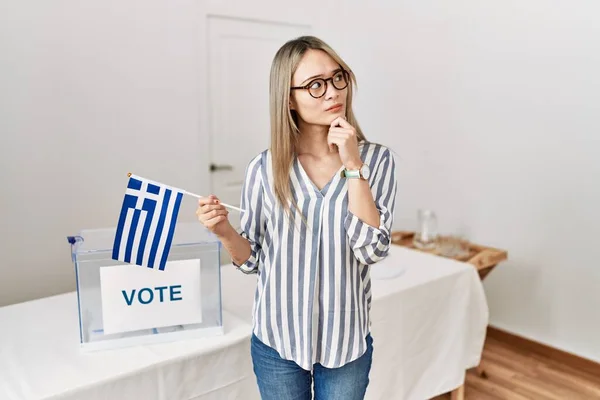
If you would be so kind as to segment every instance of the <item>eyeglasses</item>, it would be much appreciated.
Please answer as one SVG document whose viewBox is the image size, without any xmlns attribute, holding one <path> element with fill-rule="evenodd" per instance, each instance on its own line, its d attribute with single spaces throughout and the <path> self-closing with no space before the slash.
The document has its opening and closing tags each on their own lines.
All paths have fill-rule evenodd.
<svg viewBox="0 0 600 400">
<path fill-rule="evenodd" d="M 319 98 L 325 95 L 327 91 L 327 82 L 331 81 L 333 85 L 336 89 L 341 90 L 345 89 L 348 85 L 348 72 L 342 69 L 335 73 L 332 77 L 326 79 L 318 78 L 310 81 L 307 85 L 295 87 L 291 87 L 291 89 L 303 89 L 308 90 L 310 95 L 314 98 Z"/>
</svg>

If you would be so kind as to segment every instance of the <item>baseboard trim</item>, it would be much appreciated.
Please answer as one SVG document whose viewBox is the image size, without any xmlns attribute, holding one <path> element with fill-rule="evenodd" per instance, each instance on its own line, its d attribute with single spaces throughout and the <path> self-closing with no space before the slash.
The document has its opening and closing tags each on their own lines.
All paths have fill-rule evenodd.
<svg viewBox="0 0 600 400">
<path fill-rule="evenodd" d="M 537 354 L 554 360 L 569 366 L 578 370 L 583 370 L 596 376 L 600 376 L 600 363 L 582 357 L 550 346 L 518 335 L 493 326 L 489 325 L 487 329 L 487 336 L 511 345 Z"/>
</svg>

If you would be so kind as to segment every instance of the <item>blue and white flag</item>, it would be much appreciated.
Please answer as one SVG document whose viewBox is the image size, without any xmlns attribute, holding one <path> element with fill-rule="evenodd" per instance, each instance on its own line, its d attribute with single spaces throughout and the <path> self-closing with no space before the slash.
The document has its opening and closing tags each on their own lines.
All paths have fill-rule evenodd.
<svg viewBox="0 0 600 400">
<path fill-rule="evenodd" d="M 171 245 L 180 206 L 184 191 L 139 177 L 134 175 L 130 175 L 119 219 L 114 241 L 112 259 L 142 266 L 164 270 Z"/>
</svg>

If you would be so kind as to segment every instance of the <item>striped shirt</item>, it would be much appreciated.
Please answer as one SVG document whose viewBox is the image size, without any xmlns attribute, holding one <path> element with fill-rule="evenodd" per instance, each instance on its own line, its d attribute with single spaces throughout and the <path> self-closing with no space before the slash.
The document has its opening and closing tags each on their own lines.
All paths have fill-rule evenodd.
<svg viewBox="0 0 600 400">
<path fill-rule="evenodd" d="M 290 221 L 277 201 L 273 187 L 272 163 L 270 150 L 266 150 L 252 159 L 247 168 L 241 196 L 241 207 L 247 211 L 241 214 L 241 235 L 250 241 L 251 255 L 248 260 L 236 268 L 246 273 L 257 273 L 257 285 L 253 308 L 253 333 L 265 344 L 277 350 L 282 358 L 292 360 L 305 370 L 311 370 L 314 362 L 330 368 L 339 367 L 360 357 L 366 351 L 366 337 L 370 329 L 371 284 L 369 266 L 385 257 L 389 249 L 397 187 L 394 159 L 390 150 L 381 145 L 360 141 L 359 148 L 363 162 L 369 165 L 371 173 L 369 182 L 380 217 L 379 227 L 371 227 L 348 210 L 348 186 L 346 178 L 340 176 L 343 165 L 321 191 L 312 182 L 295 156 L 290 174 L 292 194 L 297 204 L 294 220 Z M 300 216 L 300 210 L 306 222 Z"/>
</svg>

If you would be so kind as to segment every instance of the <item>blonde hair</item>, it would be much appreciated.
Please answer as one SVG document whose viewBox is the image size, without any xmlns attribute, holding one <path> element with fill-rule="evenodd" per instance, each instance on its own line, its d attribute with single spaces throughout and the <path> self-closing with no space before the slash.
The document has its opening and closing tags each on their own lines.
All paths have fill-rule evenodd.
<svg viewBox="0 0 600 400">
<path fill-rule="evenodd" d="M 346 119 L 356 130 L 358 141 L 366 140 L 354 115 L 352 108 L 353 89 L 357 85 L 355 77 L 351 69 L 331 47 L 321 40 L 313 36 L 302 36 L 287 42 L 278 50 L 273 59 L 270 74 L 270 101 L 271 151 L 273 168 L 275 196 L 289 216 L 290 214 L 290 202 L 295 206 L 291 193 L 289 174 L 293 164 L 295 149 L 300 132 L 298 126 L 297 113 L 289 108 L 292 78 L 299 63 L 307 50 L 311 49 L 324 51 L 344 69 L 349 75 L 348 91 L 346 103 Z"/>
</svg>

